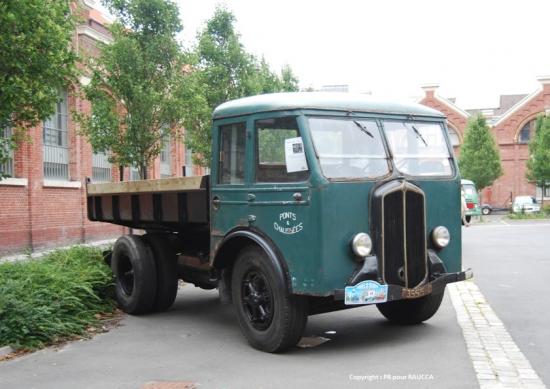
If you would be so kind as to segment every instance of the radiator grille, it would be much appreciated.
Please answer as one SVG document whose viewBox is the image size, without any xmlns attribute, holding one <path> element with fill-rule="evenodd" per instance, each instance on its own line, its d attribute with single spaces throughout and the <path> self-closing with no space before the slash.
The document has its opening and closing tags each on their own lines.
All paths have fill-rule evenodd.
<svg viewBox="0 0 550 389">
<path fill-rule="evenodd" d="M 384 270 L 386 283 L 404 285 L 403 281 L 399 278 L 399 268 L 403 266 L 404 253 L 405 253 L 404 241 L 403 206 L 403 192 L 397 191 L 387 195 L 384 200 Z"/>
<path fill-rule="evenodd" d="M 411 191 L 406 191 L 406 228 L 407 234 L 406 238 L 407 256 L 407 280 L 410 287 L 416 286 L 424 279 L 426 271 L 426 242 L 424 220 L 424 196 L 419 193 Z"/>
<path fill-rule="evenodd" d="M 384 278 L 386 283 L 399 285 L 410 288 L 417 287 L 426 277 L 426 241 L 424 209 L 424 196 L 420 189 L 406 183 L 388 193 L 382 194 L 382 220 L 383 224 L 381 240 L 383 249 L 382 258 Z"/>
</svg>

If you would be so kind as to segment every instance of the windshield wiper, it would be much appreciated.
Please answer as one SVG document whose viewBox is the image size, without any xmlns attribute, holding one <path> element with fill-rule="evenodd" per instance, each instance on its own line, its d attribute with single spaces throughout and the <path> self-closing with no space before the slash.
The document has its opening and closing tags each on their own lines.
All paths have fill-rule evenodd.
<svg viewBox="0 0 550 389">
<path fill-rule="evenodd" d="M 374 139 L 374 137 L 372 133 L 363 125 L 359 122 L 355 120 L 353 120 L 353 123 L 357 125 L 357 127 L 361 129 L 361 130 L 372 138 Z"/>
<path fill-rule="evenodd" d="M 412 128 L 419 139 L 424 143 L 427 148 L 428 146 L 428 145 L 426 141 L 422 135 L 414 125 L 411 125 Z"/>
</svg>

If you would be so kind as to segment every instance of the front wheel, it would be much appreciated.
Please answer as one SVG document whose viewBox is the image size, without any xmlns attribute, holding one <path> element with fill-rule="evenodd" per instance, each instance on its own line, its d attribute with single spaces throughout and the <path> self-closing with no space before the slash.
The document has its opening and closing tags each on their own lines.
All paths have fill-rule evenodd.
<svg viewBox="0 0 550 389">
<path fill-rule="evenodd" d="M 287 295 L 284 282 L 273 264 L 262 249 L 255 246 L 250 246 L 245 248 L 240 252 L 232 274 L 232 298 L 240 328 L 250 344 L 255 348 L 263 351 L 272 352 L 282 351 L 297 344 L 301 337 L 305 327 L 308 313 L 307 300 L 304 296 Z"/>
<path fill-rule="evenodd" d="M 444 290 L 440 293 L 435 293 L 416 299 L 410 299 L 393 301 L 377 305 L 378 310 L 390 321 L 400 324 L 418 324 L 431 318 L 436 313 L 440 306 L 444 295 Z"/>
<path fill-rule="evenodd" d="M 482 208 L 482 214 L 485 215 L 489 215 L 491 213 L 491 209 L 486 207 L 487 208 Z"/>
</svg>

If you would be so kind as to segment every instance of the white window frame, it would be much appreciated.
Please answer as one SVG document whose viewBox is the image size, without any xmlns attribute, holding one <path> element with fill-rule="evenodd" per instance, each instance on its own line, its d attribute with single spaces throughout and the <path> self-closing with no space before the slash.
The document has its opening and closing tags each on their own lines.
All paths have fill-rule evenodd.
<svg viewBox="0 0 550 389">
<path fill-rule="evenodd" d="M 112 164 L 108 161 L 109 155 L 104 152 L 94 152 L 92 156 L 92 182 L 110 182 L 112 179 Z"/>
<path fill-rule="evenodd" d="M 189 177 L 194 176 L 194 166 L 192 158 L 193 153 L 191 149 L 189 149 L 186 145 L 185 150 L 185 161 L 184 172 L 186 177 Z"/>
<path fill-rule="evenodd" d="M 14 156 L 13 149 L 9 148 L 8 150 L 8 157 L 7 161 L 0 165 L 0 172 L 8 177 L 14 177 Z M 11 128 L 7 127 L 0 131 L 0 135 L 4 138 L 10 138 L 13 134 Z"/>
<path fill-rule="evenodd" d="M 134 166 L 130 166 L 129 172 L 129 176 L 128 178 L 130 181 L 141 180 L 140 174 L 138 168 Z"/>
<path fill-rule="evenodd" d="M 52 180 L 69 181 L 69 147 L 68 124 L 68 116 L 67 91 L 59 91 L 60 98 L 56 104 L 55 113 L 43 122 L 43 171 L 45 180 Z"/>
<path fill-rule="evenodd" d="M 172 175 L 171 152 L 171 137 L 168 135 L 161 140 L 162 144 L 159 157 L 160 161 L 160 174 L 161 178 L 165 178 L 173 176 Z"/>
</svg>

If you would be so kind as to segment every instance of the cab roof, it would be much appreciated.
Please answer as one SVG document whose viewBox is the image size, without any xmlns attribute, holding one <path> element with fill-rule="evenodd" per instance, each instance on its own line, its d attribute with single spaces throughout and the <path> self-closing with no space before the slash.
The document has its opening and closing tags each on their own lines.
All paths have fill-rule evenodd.
<svg viewBox="0 0 550 389">
<path fill-rule="evenodd" d="M 441 112 L 417 103 L 401 102 L 390 100 L 381 100 L 368 95 L 332 92 L 293 92 L 291 93 L 277 93 L 260 95 L 229 101 L 218 106 L 213 113 L 213 119 L 219 119 L 263 112 L 303 109 L 312 109 L 336 111 L 344 111 L 406 115 L 432 117 L 445 117 Z"/>
</svg>

